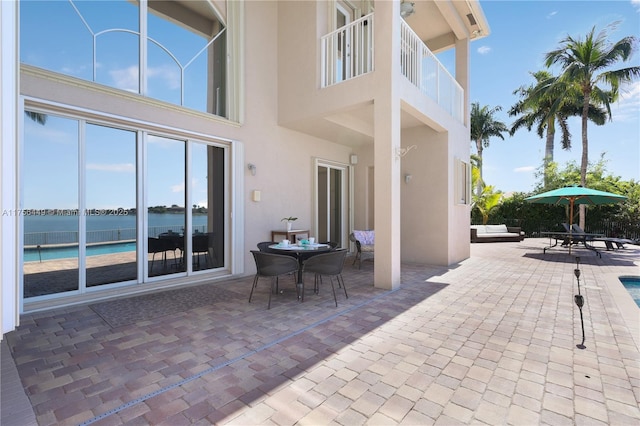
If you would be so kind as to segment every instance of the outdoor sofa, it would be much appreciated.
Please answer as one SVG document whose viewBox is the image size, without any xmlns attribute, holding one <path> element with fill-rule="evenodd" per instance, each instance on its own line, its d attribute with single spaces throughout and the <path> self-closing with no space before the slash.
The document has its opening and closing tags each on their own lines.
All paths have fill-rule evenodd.
<svg viewBox="0 0 640 426">
<path fill-rule="evenodd" d="M 501 225 L 471 225 L 470 233 L 471 239 L 471 243 L 496 242 L 518 242 L 524 240 L 524 234 L 520 227 L 509 227 L 503 224 Z"/>
</svg>

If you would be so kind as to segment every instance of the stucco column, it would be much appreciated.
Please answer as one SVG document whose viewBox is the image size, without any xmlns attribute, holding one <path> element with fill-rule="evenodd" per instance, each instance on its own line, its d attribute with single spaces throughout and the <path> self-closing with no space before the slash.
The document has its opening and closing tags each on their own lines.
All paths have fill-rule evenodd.
<svg viewBox="0 0 640 426">
<path fill-rule="evenodd" d="M 462 88 L 464 92 L 464 123 L 468 126 L 470 125 L 469 120 L 470 109 L 469 90 L 470 81 L 469 74 L 469 64 L 470 40 L 467 38 L 456 40 L 455 47 L 455 78 Z"/>
<path fill-rule="evenodd" d="M 401 148 L 400 105 L 398 78 L 402 78 L 400 72 L 400 27 L 399 2 L 375 1 L 375 73 L 377 82 L 374 103 L 374 137 L 375 233 L 374 287 L 393 289 L 400 287 L 400 235 L 401 208 L 400 195 L 400 160 L 395 153 Z"/>
</svg>

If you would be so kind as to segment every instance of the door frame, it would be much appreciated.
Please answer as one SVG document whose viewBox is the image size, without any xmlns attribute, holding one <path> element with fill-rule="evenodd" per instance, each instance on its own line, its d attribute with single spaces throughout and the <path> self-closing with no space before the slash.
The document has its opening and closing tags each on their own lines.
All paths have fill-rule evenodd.
<svg viewBox="0 0 640 426">
<path fill-rule="evenodd" d="M 348 238 L 353 226 L 354 220 L 354 179 L 353 166 L 346 163 L 338 162 L 314 157 L 312 169 L 313 175 L 312 179 L 313 185 L 313 235 L 318 235 L 319 221 L 318 211 L 319 205 L 319 198 L 318 171 L 319 167 L 324 167 L 342 170 L 343 174 L 342 185 L 342 210 L 341 215 L 343 223 L 341 235 L 341 241 L 338 242 L 342 248 L 346 248 L 351 250 L 349 238 Z"/>
</svg>

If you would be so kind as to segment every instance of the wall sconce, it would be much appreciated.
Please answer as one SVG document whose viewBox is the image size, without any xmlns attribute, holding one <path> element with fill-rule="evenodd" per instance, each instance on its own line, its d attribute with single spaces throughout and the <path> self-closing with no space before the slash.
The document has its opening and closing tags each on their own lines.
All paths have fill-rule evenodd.
<svg viewBox="0 0 640 426">
<path fill-rule="evenodd" d="M 406 18 L 413 14 L 415 11 L 414 7 L 415 3 L 408 3 L 403 1 L 400 6 L 400 14 L 402 18 Z"/>
<path fill-rule="evenodd" d="M 248 164 L 248 170 L 251 172 L 252 176 L 255 176 L 257 170 L 256 165 L 252 164 Z"/>
<path fill-rule="evenodd" d="M 356 165 L 358 162 L 358 156 L 355 154 L 351 154 L 350 157 L 350 164 L 352 165 Z"/>
<path fill-rule="evenodd" d="M 416 146 L 418 145 L 413 145 L 406 148 L 397 147 L 395 151 L 396 159 L 399 159 L 405 156 L 411 150 L 418 147 Z"/>
<path fill-rule="evenodd" d="M 411 174 L 410 174 L 405 174 L 404 179 L 406 184 L 409 184 L 410 180 L 411 182 L 412 176 Z"/>
</svg>

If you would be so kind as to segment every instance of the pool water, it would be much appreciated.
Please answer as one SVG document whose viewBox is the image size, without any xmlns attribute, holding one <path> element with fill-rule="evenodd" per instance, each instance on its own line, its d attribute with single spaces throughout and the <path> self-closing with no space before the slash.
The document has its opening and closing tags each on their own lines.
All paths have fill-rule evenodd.
<svg viewBox="0 0 640 426">
<path fill-rule="evenodd" d="M 43 247 L 39 250 L 36 248 L 28 248 L 24 250 L 24 262 L 29 262 L 51 260 L 78 257 L 78 246 L 65 246 L 63 247 Z M 136 244 L 133 240 L 129 242 L 104 244 L 100 244 L 87 246 L 87 256 L 91 256 L 127 252 L 136 250 Z"/>
<path fill-rule="evenodd" d="M 619 277 L 619 279 L 632 297 L 637 305 L 640 307 L 640 277 Z"/>
</svg>

